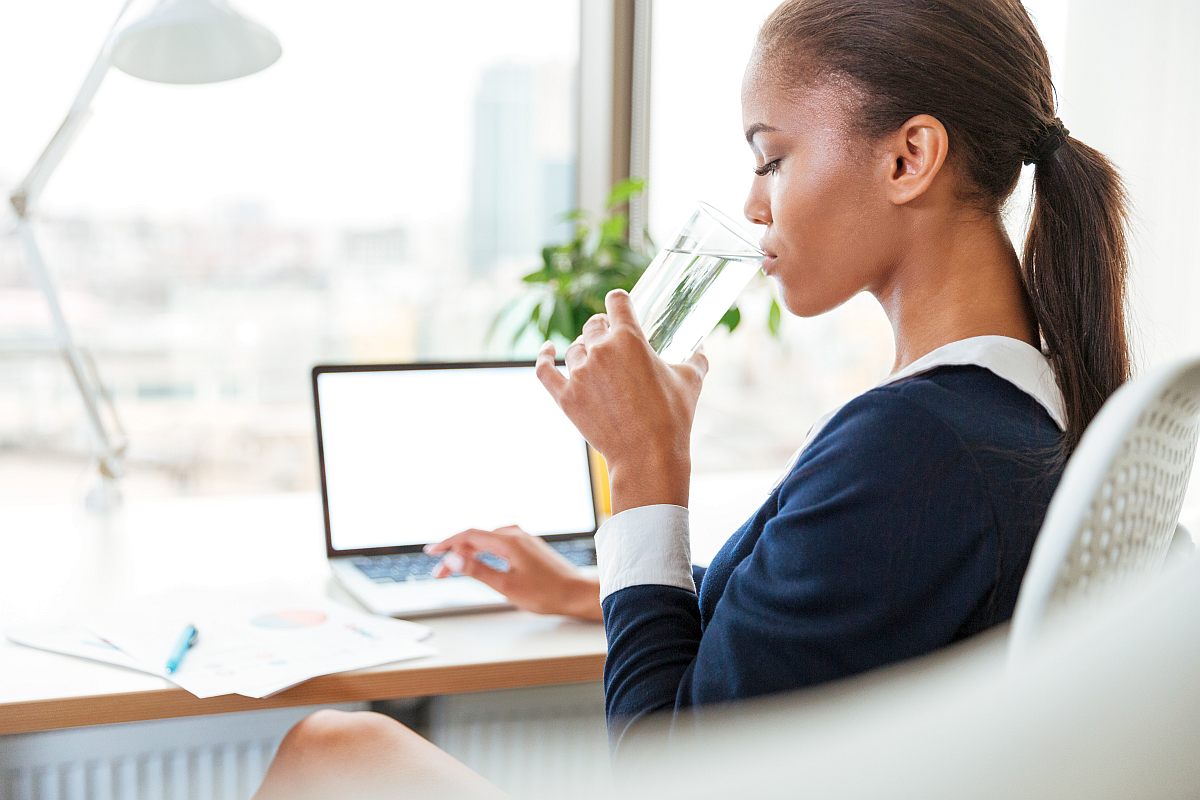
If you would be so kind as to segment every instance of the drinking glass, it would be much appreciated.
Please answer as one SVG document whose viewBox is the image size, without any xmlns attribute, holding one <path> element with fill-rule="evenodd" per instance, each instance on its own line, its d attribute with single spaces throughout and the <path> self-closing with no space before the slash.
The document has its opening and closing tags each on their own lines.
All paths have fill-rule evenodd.
<svg viewBox="0 0 1200 800">
<path fill-rule="evenodd" d="M 764 254 L 738 224 L 708 203 L 699 202 L 696 210 L 668 246 L 658 253 L 630 293 L 635 313 L 652 348 L 666 361 L 676 364 L 686 360 L 714 328 L 761 266 Z"/>
</svg>

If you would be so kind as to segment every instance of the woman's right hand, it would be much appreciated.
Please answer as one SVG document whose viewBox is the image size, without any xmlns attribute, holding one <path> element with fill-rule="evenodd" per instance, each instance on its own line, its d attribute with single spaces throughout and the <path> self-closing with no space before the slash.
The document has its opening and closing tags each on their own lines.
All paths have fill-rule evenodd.
<svg viewBox="0 0 1200 800">
<path fill-rule="evenodd" d="M 544 614 L 558 614 L 594 621 L 602 620 L 598 581 L 584 575 L 539 537 L 533 536 L 514 525 L 491 530 L 468 529 L 424 549 L 429 554 L 446 556 L 434 571 L 434 578 L 444 578 L 457 572 L 477 579 L 503 594 L 518 608 Z M 480 553 L 488 553 L 507 561 L 508 570 L 497 570 L 477 558 Z"/>
</svg>

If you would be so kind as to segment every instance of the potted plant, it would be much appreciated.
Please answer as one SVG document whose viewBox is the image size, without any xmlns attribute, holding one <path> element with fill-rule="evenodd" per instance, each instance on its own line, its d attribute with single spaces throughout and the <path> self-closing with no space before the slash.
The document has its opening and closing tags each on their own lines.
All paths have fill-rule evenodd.
<svg viewBox="0 0 1200 800">
<path fill-rule="evenodd" d="M 563 218 L 574 223 L 573 234 L 568 241 L 542 247 L 542 265 L 521 279 L 533 289 L 532 294 L 515 298 L 497 315 L 488 332 L 489 341 L 520 304 L 527 307 L 512 332 L 511 347 L 532 327 L 543 339 L 567 344 L 575 340 L 589 316 L 605 311 L 604 298 L 611 289 L 631 290 L 653 258 L 654 245 L 645 235 L 646 247 L 635 246 L 628 237 L 628 217 L 624 209 L 630 199 L 645 190 L 645 180 L 632 178 L 616 183 L 607 200 L 604 216 L 597 223 L 584 211 L 578 209 L 568 212 Z M 735 303 L 726 313 L 718 324 L 733 332 L 741 322 L 741 312 Z M 782 310 L 772 297 L 767 320 L 769 331 L 777 336 Z"/>
</svg>

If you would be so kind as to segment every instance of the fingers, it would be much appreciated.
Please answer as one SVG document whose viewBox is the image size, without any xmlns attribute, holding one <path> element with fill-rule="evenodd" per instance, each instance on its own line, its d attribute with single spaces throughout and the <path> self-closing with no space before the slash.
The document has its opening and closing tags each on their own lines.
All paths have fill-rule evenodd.
<svg viewBox="0 0 1200 800">
<path fill-rule="evenodd" d="M 637 320 L 629 294 L 621 289 L 614 289 L 607 293 L 605 300 L 605 304 L 607 312 L 607 322 L 611 328 L 631 328 L 641 333 L 641 328 Z"/>
<path fill-rule="evenodd" d="M 447 552 L 456 541 L 461 541 L 462 537 L 471 531 L 464 531 L 453 535 L 439 542 L 428 544 L 423 547 L 423 552 L 430 555 L 435 555 Z"/>
<path fill-rule="evenodd" d="M 464 564 L 464 560 L 463 556 L 455 552 L 448 552 L 434 568 L 432 572 L 434 578 L 441 578 L 462 570 Z"/>
<path fill-rule="evenodd" d="M 706 375 L 709 369 L 709 362 L 702 348 L 698 348 L 690 357 L 683 362 L 684 365 L 692 366 L 699 374 L 702 381 Z"/>
<path fill-rule="evenodd" d="M 433 571 L 433 577 L 439 579 L 444 578 L 456 573 L 474 578 L 494 589 L 506 594 L 509 583 L 509 572 L 493 568 L 480 559 L 481 554 L 468 547 L 464 547 L 465 554 L 461 555 L 456 552 L 447 553 L 445 557 Z"/>
<path fill-rule="evenodd" d="M 580 335 L 567 350 L 565 359 L 569 374 L 574 374 L 587 359 L 589 349 L 599 346 L 611 329 L 607 314 L 600 313 L 592 315 L 585 323 Z"/>
<path fill-rule="evenodd" d="M 462 575 L 469 576 L 502 593 L 507 594 L 510 573 L 492 568 L 477 557 L 471 557 L 465 559 L 460 571 Z"/>
<path fill-rule="evenodd" d="M 535 373 L 543 385 L 551 395 L 557 401 L 560 395 L 567 385 L 567 378 L 560 373 L 555 363 L 555 347 L 552 342 L 546 342 L 540 350 L 537 357 Z"/>
<path fill-rule="evenodd" d="M 473 570 L 476 564 L 480 563 L 493 571 L 506 572 L 512 567 L 508 560 L 500 557 L 490 550 L 480 549 L 468 541 L 461 540 L 453 544 L 431 571 L 433 578 L 443 578 L 454 574 L 473 575 Z"/>
<path fill-rule="evenodd" d="M 602 313 L 594 315 L 587 320 L 582 329 L 580 338 L 583 342 L 585 346 L 591 347 L 610 329 L 610 325 L 607 315 Z"/>
<path fill-rule="evenodd" d="M 586 360 L 586 347 L 581 339 L 576 339 L 568 348 L 565 355 L 565 361 L 569 374 L 574 374 L 578 369 Z"/>
<path fill-rule="evenodd" d="M 424 552 L 431 555 L 435 555 L 451 551 L 464 555 L 463 550 L 468 549 L 475 551 L 488 551 L 507 559 L 512 555 L 511 534 L 504 532 L 510 529 L 505 528 L 494 531 L 479 529 L 469 529 L 455 534 L 440 542 L 428 545 L 424 548 Z"/>
</svg>

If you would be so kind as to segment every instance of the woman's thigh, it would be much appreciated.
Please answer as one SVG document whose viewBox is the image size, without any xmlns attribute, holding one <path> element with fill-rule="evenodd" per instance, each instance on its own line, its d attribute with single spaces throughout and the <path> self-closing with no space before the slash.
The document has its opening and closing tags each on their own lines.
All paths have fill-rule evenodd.
<svg viewBox="0 0 1200 800">
<path fill-rule="evenodd" d="M 387 716 L 371 712 L 346 712 L 323 710 L 310 715 L 292 728 L 284 739 L 255 798 L 259 800 L 310 800 L 353 797 L 373 800 L 377 798 L 446 797 L 492 798 L 505 796 L 494 785 L 419 735 Z"/>
</svg>

